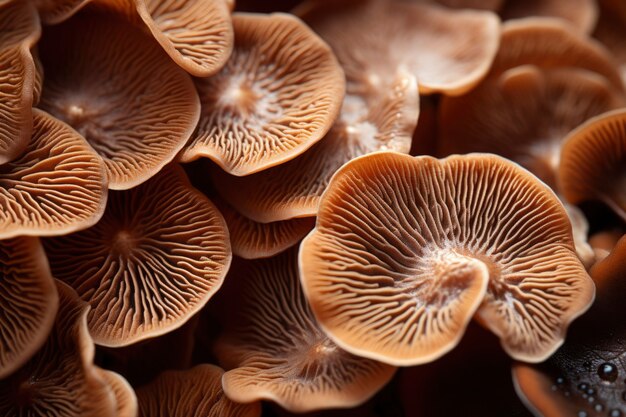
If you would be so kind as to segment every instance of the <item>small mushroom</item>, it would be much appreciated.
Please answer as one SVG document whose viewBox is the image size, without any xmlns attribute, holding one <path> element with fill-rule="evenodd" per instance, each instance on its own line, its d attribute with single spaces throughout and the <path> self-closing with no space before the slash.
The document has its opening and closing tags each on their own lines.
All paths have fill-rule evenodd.
<svg viewBox="0 0 626 417">
<path fill-rule="evenodd" d="M 101 156 L 106 167 L 111 189 L 129 189 L 147 180 L 173 159 L 193 132 L 199 117 L 200 103 L 191 78 L 168 58 L 154 41 L 139 29 L 110 16 L 95 14 L 78 14 L 64 24 L 48 28 L 39 46 L 40 57 L 44 65 L 46 76 L 40 106 L 76 129 Z"/>
<path fill-rule="evenodd" d="M 412 365 L 432 361 L 456 346 L 475 312 L 479 321 L 498 336 L 506 352 L 514 358 L 530 362 L 543 361 L 562 344 L 568 324 L 587 309 L 593 300 L 594 286 L 576 255 L 569 221 L 564 208 L 551 190 L 518 165 L 493 155 L 452 156 L 443 160 L 381 152 L 354 159 L 336 173 L 322 198 L 315 228 L 302 243 L 300 253 L 301 279 L 308 299 L 320 325 L 338 345 L 352 353 L 397 365 Z"/>
<path fill-rule="evenodd" d="M 272 258 L 244 263 L 229 276 L 229 284 L 235 288 L 240 298 L 229 306 L 227 317 L 233 318 L 225 327 L 225 332 L 215 346 L 217 357 L 227 370 L 222 379 L 225 394 L 232 400 L 245 403 L 264 399 L 274 401 L 289 411 L 304 412 L 318 409 L 356 406 L 364 402 L 384 386 L 394 374 L 395 368 L 372 360 L 358 357 L 345 352 L 326 336 L 317 323 L 307 303 L 298 278 L 297 247 Z"/>
<path fill-rule="evenodd" d="M 203 156 L 210 158 L 232 175 L 243 176 L 260 171 L 294 158 L 325 136 L 338 114 L 345 90 L 344 75 L 329 47 L 300 20 L 288 14 L 261 15 L 240 13 L 233 16 L 236 43 L 230 59 L 218 74 L 209 78 L 195 79 L 202 103 L 202 114 L 197 130 L 181 154 L 181 161 L 188 162 Z"/>
<path fill-rule="evenodd" d="M 559 0 L 507 0 L 501 12 L 502 17 L 506 20 L 519 18 L 534 17 L 551 17 L 560 18 L 582 33 L 591 33 L 596 25 L 599 13 L 598 7 L 595 0 L 570 0 L 566 2 Z"/>
<path fill-rule="evenodd" d="M 151 383 L 138 388 L 136 392 L 139 405 L 139 417 L 261 417 L 261 408 L 258 402 L 250 404 L 238 404 L 225 397 L 221 385 L 223 370 L 219 367 L 207 364 L 202 364 L 185 371 L 166 371 Z"/>
<path fill-rule="evenodd" d="M 114 372 L 106 370 L 100 370 L 100 374 L 112 390 L 116 401 L 116 411 L 113 415 L 117 417 L 136 417 L 138 410 L 137 399 L 134 390 L 124 377 Z"/>
<path fill-rule="evenodd" d="M 127 191 L 111 192 L 105 213 L 96 225 L 81 232 L 44 241 L 53 274 L 57 278 L 71 285 L 92 308 L 88 316 L 89 329 L 96 344 L 113 347 L 128 345 L 144 339 L 164 334 L 181 326 L 203 307 L 220 287 L 230 264 L 231 252 L 227 229 L 223 218 L 210 201 L 190 185 L 182 168 L 172 164 L 146 183 Z"/>
</svg>

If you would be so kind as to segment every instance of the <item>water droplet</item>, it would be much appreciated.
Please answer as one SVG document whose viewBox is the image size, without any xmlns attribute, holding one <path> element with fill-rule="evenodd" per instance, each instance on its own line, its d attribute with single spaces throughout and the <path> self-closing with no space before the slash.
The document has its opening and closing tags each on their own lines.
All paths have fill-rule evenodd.
<svg viewBox="0 0 626 417">
<path fill-rule="evenodd" d="M 595 401 L 595 397 L 591 396 L 587 399 L 589 403 L 593 403 Z"/>
<path fill-rule="evenodd" d="M 587 412 L 583 411 L 579 411 L 578 416 L 579 417 L 588 417 L 588 416 Z"/>
<path fill-rule="evenodd" d="M 585 392 L 589 395 L 593 395 L 595 392 L 596 391 L 592 388 L 589 389 Z"/>
<path fill-rule="evenodd" d="M 579 384 L 578 387 L 581 391 L 583 391 L 587 390 L 589 386 L 588 385 L 588 384 L 583 382 Z"/>
<path fill-rule="evenodd" d="M 604 381 L 609 382 L 613 382 L 617 379 L 618 375 L 618 369 L 614 364 L 607 362 L 601 364 L 598 368 L 597 372 L 599 377 Z"/>
<path fill-rule="evenodd" d="M 551 388 L 552 391 L 557 391 L 558 387 L 556 385 L 552 385 Z"/>
<path fill-rule="evenodd" d="M 612 417 L 621 417 L 622 415 L 621 411 L 617 409 L 613 409 L 612 411 L 611 409 L 609 416 Z"/>
<path fill-rule="evenodd" d="M 586 399 L 588 398 L 588 395 L 585 393 L 583 393 L 582 396 L 585 400 Z"/>
<path fill-rule="evenodd" d="M 603 411 L 603 406 L 601 404 L 597 404 L 594 406 L 594 410 L 597 412 L 599 412 Z"/>
<path fill-rule="evenodd" d="M 565 381 L 563 377 L 557 377 L 556 379 L 556 383 L 559 385 L 563 384 Z"/>
<path fill-rule="evenodd" d="M 565 397 L 570 397 L 571 393 L 569 391 L 565 391 L 564 394 Z"/>
</svg>

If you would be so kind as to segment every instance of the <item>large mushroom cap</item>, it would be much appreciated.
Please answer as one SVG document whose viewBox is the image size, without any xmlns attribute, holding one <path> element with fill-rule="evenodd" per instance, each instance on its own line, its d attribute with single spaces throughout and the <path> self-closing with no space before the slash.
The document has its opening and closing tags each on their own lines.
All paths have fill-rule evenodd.
<svg viewBox="0 0 626 417">
<path fill-rule="evenodd" d="M 34 3 L 44 24 L 49 25 L 58 24 L 68 19 L 93 0 L 33 0 Z M 27 0 L 27 2 L 32 0 Z"/>
<path fill-rule="evenodd" d="M 89 334 L 86 324 L 88 305 L 80 300 L 74 291 L 66 285 L 57 281 L 57 286 L 59 297 L 59 309 L 51 332 L 42 348 L 23 366 L 9 377 L 0 381 L 0 415 L 7 416 L 85 417 L 109 417 L 115 414 L 115 397 L 99 370 L 93 364 L 94 346 Z"/>
<path fill-rule="evenodd" d="M 195 79 L 202 103 L 202 114 L 197 130 L 181 155 L 182 161 L 190 161 L 202 156 L 209 157 L 231 174 L 241 176 L 262 170 L 296 157 L 322 138 L 337 117 L 345 90 L 344 74 L 328 46 L 296 17 L 284 14 L 261 15 L 249 14 L 235 14 L 232 18 L 237 42 L 230 59 L 218 74 L 209 78 Z"/>
<path fill-rule="evenodd" d="M 589 200 L 600 200 L 613 209 L 620 217 L 626 221 L 626 109 L 619 109 L 593 118 L 576 129 L 567 137 L 561 153 L 561 163 L 559 171 L 559 179 L 562 192 L 566 199 L 574 204 Z"/>
<path fill-rule="evenodd" d="M 510 19 L 530 17 L 553 17 L 562 19 L 582 33 L 591 33 L 595 27 L 598 17 L 599 11 L 595 0 L 570 0 L 565 2 L 561 0 L 507 0 L 504 4 L 501 14 L 504 19 Z"/>
<path fill-rule="evenodd" d="M 108 16 L 82 14 L 65 23 L 48 29 L 40 44 L 39 52 L 47 74 L 40 106 L 78 130 L 103 158 L 112 189 L 127 189 L 142 183 L 155 174 L 173 158 L 191 135 L 199 116 L 199 101 L 191 78 L 174 63 L 169 58 L 150 37 L 137 28 Z"/>
<path fill-rule="evenodd" d="M 594 287 L 576 255 L 567 214 L 556 197 L 547 187 L 526 171 L 500 157 L 484 155 L 453 156 L 440 161 L 429 157 L 413 157 L 392 153 L 377 153 L 355 159 L 344 166 L 333 178 L 321 201 L 316 227 L 300 246 L 301 280 L 316 317 L 325 330 L 339 345 L 352 352 L 393 364 L 404 365 L 423 363 L 437 358 L 455 346 L 475 312 L 482 323 L 500 337 L 504 349 L 515 358 L 532 362 L 544 360 L 561 344 L 568 324 L 588 307 L 593 299 Z"/>
<path fill-rule="evenodd" d="M 386 384 L 394 374 L 395 368 L 374 361 L 349 354 L 341 349 L 325 335 L 316 322 L 302 291 L 298 277 L 297 249 L 291 249 L 273 258 L 249 262 L 234 271 L 236 276 L 229 276 L 229 280 L 241 296 L 232 312 L 236 316 L 234 322 L 227 325 L 225 333 L 217 343 L 216 350 L 219 359 L 228 369 L 223 378 L 223 386 L 226 395 L 235 401 L 244 402 L 266 399 L 274 401 L 290 411 L 303 412 L 317 409 L 355 406 L 365 401 Z"/>
<path fill-rule="evenodd" d="M 213 204 L 190 185 L 182 169 L 175 165 L 170 165 L 149 181 L 130 190 L 111 193 L 104 216 L 96 225 L 81 232 L 44 241 L 54 276 L 72 286 L 92 307 L 88 317 L 89 329 L 96 343 L 107 346 L 122 346 L 165 333 L 181 326 L 210 299 L 220 287 L 230 264 L 231 256 L 230 245 L 225 222 Z"/>
<path fill-rule="evenodd" d="M 136 417 L 138 413 L 137 399 L 134 390 L 125 378 L 114 372 L 106 370 L 100 370 L 100 374 L 112 390 L 116 401 L 116 411 L 114 415 L 117 417 Z"/>
<path fill-rule="evenodd" d="M 399 69 L 404 68 L 417 77 L 421 94 L 439 93 L 458 95 L 470 90 L 485 76 L 498 49 L 500 28 L 499 18 L 492 12 L 469 10 L 453 10 L 426 3 L 412 3 L 381 0 L 353 0 L 321 1 L 310 0 L 294 11 L 330 44 L 346 72 L 347 78 L 376 84 L 380 80 L 390 79 Z"/>
<path fill-rule="evenodd" d="M 223 371 L 220 367 L 204 364 L 185 371 L 168 371 L 163 373 L 151 383 L 138 388 L 136 392 L 139 404 L 139 417 L 260 417 L 261 413 L 260 403 L 244 404 L 238 404 L 225 397 L 221 385 Z"/>
<path fill-rule="evenodd" d="M 58 305 L 58 295 L 45 255 L 38 238 L 19 237 L 8 240 L 0 240 L 0 290 L 2 302 L 0 306 L 0 359 L 0 379 L 5 378 L 28 361 L 43 344 L 52 328 Z"/>
<path fill-rule="evenodd" d="M 19 235 L 30 235 L 47 236 L 68 233 L 88 227 L 97 222 L 104 210 L 107 195 L 106 176 L 101 160 L 80 135 L 64 123 L 40 110 L 34 110 L 33 133 L 27 149 L 18 159 L 0 166 L 0 240 Z"/>
</svg>

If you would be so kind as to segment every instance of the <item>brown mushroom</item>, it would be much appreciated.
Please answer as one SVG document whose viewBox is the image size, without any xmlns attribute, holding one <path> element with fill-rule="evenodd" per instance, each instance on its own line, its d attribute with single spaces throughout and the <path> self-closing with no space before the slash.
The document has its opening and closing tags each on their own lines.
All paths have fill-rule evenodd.
<svg viewBox="0 0 626 417">
<path fill-rule="evenodd" d="M 137 399 L 134 390 L 124 377 L 114 372 L 106 370 L 100 370 L 100 375 L 107 383 L 115 396 L 116 404 L 116 410 L 114 415 L 117 417 L 136 417 L 138 410 Z"/>
<path fill-rule="evenodd" d="M 593 36 L 600 41 L 614 56 L 618 64 L 623 83 L 626 85 L 626 47 L 623 40 L 626 39 L 626 7 L 624 7 L 624 14 L 616 14 L 607 9 L 602 9 L 599 21 Z"/>
<path fill-rule="evenodd" d="M 262 15 L 258 14 L 235 14 L 232 19 L 237 40 L 231 58 L 216 76 L 196 80 L 202 103 L 202 115 L 196 132 L 181 154 L 181 159 L 187 163 L 202 156 L 210 158 L 231 174 L 240 176 L 252 174 L 296 157 L 322 138 L 337 117 L 345 89 L 344 75 L 329 47 L 298 19 L 290 15 L 282 14 Z"/>
<path fill-rule="evenodd" d="M 299 217 L 308 217 L 316 215 L 320 197 L 334 173 L 346 162 L 358 156 L 382 150 L 392 150 L 408 154 L 411 144 L 411 138 L 418 119 L 419 103 L 416 81 L 413 76 L 401 72 L 390 83 L 375 87 L 348 82 L 350 90 L 346 96 L 339 117 L 325 137 L 301 156 L 275 167 L 250 176 L 239 178 L 214 169 L 215 186 L 221 195 L 246 217 L 259 222 L 276 222 Z"/>
<path fill-rule="evenodd" d="M 48 236 L 68 233 L 88 227 L 97 222 L 104 210 L 107 194 L 106 176 L 101 160 L 80 135 L 65 124 L 41 110 L 33 110 L 33 134 L 27 149 L 18 159 L 0 166 L 0 240 L 20 235 Z"/>
<path fill-rule="evenodd" d="M 449 95 L 460 95 L 471 89 L 485 76 L 498 49 L 500 28 L 499 18 L 492 12 L 472 10 L 454 10 L 427 3 L 398 2 L 383 0 L 350 0 L 322 1 L 310 0 L 294 11 L 331 45 L 349 80 L 360 80 L 362 84 L 378 85 L 380 81 L 387 82 L 400 70 L 404 69 L 416 77 L 422 94 L 442 93 Z"/>
<path fill-rule="evenodd" d="M 601 261 L 609 255 L 616 245 L 620 238 L 626 234 L 626 230 L 618 227 L 606 230 L 599 231 L 590 236 L 588 243 L 593 249 L 596 262 Z"/>
<path fill-rule="evenodd" d="M 561 164 L 559 168 L 559 182 L 563 195 L 570 203 L 575 204 L 590 200 L 598 200 L 603 202 L 622 218 L 626 221 L 626 109 L 619 109 L 601 115 L 591 119 L 570 133 L 566 139 L 561 154 Z"/>
<path fill-rule="evenodd" d="M 59 309 L 51 332 L 42 348 L 23 366 L 9 377 L 0 381 L 0 415 L 7 416 L 91 417 L 109 417 L 115 414 L 115 397 L 98 369 L 93 364 L 94 346 L 86 326 L 87 304 L 81 301 L 73 290 L 66 285 L 57 281 L 57 286 L 59 297 Z"/>
<path fill-rule="evenodd" d="M 221 286 L 232 256 L 225 221 L 210 201 L 191 186 L 182 168 L 171 164 L 148 182 L 125 192 L 111 192 L 105 213 L 97 225 L 78 233 L 45 240 L 44 244 L 54 276 L 72 286 L 93 307 L 88 316 L 89 329 L 96 343 L 105 346 L 124 346 L 174 330 L 182 325 L 201 309 Z"/>
<path fill-rule="evenodd" d="M 352 160 L 336 173 L 321 200 L 316 227 L 302 243 L 300 254 L 301 279 L 308 299 L 320 325 L 340 346 L 353 353 L 398 365 L 418 364 L 431 361 L 449 351 L 457 344 L 475 312 L 479 321 L 498 336 L 506 352 L 514 358 L 531 362 L 543 361 L 562 344 L 569 323 L 588 308 L 593 299 L 593 285 L 576 255 L 569 220 L 559 200 L 544 184 L 515 164 L 493 155 L 452 156 L 442 160 L 426 157 L 412 157 L 394 153 L 376 153 Z"/>
<path fill-rule="evenodd" d="M 560 18 L 582 33 L 591 33 L 595 27 L 598 17 L 599 11 L 595 0 L 570 0 L 566 2 L 559 0 L 507 0 L 501 12 L 502 17 L 507 20 L 510 19 L 532 17 L 551 17 Z"/>
<path fill-rule="evenodd" d="M 155 174 L 173 158 L 191 135 L 199 117 L 199 100 L 191 78 L 168 58 L 154 41 L 140 30 L 126 23 L 98 14 L 79 14 L 64 24 L 48 28 L 38 48 L 46 73 L 46 77 L 40 106 L 76 129 L 103 158 L 112 189 L 127 189 L 142 183 Z"/>
<path fill-rule="evenodd" d="M 2 295 L 2 302 L 0 306 L 0 343 L 0 379 L 5 378 L 22 366 L 41 348 L 52 328 L 58 307 L 58 294 L 44 252 L 38 239 L 29 237 L 19 237 L 9 240 L 0 240 L 0 291 Z"/>
<path fill-rule="evenodd" d="M 34 0 L 34 4 L 35 4 L 39 13 L 40 17 L 44 24 L 49 25 L 53 25 L 58 24 L 68 19 L 93 0 Z M 17 0 L 21 2 L 25 0 Z"/>
<path fill-rule="evenodd" d="M 364 402 L 389 381 L 395 372 L 395 368 L 372 360 L 358 357 L 345 352 L 326 336 L 317 323 L 307 303 L 298 278 L 297 247 L 272 258 L 248 262 L 236 269 L 229 277 L 229 284 L 235 288 L 240 297 L 236 302 L 231 304 L 226 317 L 234 318 L 225 327 L 225 333 L 216 343 L 216 353 L 220 361 L 228 370 L 223 377 L 222 382 L 225 394 L 234 401 L 245 403 L 264 399 L 271 400 L 294 412 L 304 412 L 318 409 L 356 406 Z"/>
<path fill-rule="evenodd" d="M 38 49 L 36 47 L 31 49 L 31 54 L 33 58 L 35 72 L 33 84 L 33 96 L 32 105 L 37 106 L 40 100 L 43 88 L 44 76 L 44 72 L 43 65 L 39 57 Z"/>
<path fill-rule="evenodd" d="M 435 0 L 439 3 L 448 7 L 464 9 L 472 9 L 487 10 L 496 12 L 500 10 L 505 2 L 505 0 Z"/>
<path fill-rule="evenodd" d="M 216 366 L 204 364 L 185 371 L 168 371 L 163 373 L 151 383 L 138 388 L 136 392 L 139 405 L 139 417 L 260 417 L 261 413 L 260 403 L 244 404 L 238 404 L 225 397 L 221 385 L 223 370 Z"/>
</svg>

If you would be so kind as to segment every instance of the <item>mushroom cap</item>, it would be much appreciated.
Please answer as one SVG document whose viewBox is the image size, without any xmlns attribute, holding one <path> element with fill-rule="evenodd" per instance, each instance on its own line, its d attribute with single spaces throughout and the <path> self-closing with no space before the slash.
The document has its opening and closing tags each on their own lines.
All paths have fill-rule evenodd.
<svg viewBox="0 0 626 417">
<path fill-rule="evenodd" d="M 381 0 L 352 0 L 322 1 L 310 0 L 294 11 L 331 45 L 349 80 L 361 80 L 365 83 L 375 84 L 380 80 L 390 79 L 400 69 L 406 69 L 417 78 L 421 94 L 443 93 L 449 95 L 460 95 L 471 89 L 485 76 L 498 49 L 500 29 L 500 19 L 492 12 L 473 10 L 454 10 L 427 3 L 412 3 Z"/>
<path fill-rule="evenodd" d="M 251 174 L 292 159 L 306 150 L 323 137 L 337 117 L 345 91 L 344 74 L 329 47 L 303 23 L 293 16 L 279 13 L 268 15 L 237 13 L 233 16 L 236 43 L 230 59 L 218 74 L 212 77 L 195 80 L 202 101 L 202 113 L 197 130 L 181 154 L 181 160 L 188 162 L 203 156 L 209 157 L 229 173 L 240 176 Z"/>
<path fill-rule="evenodd" d="M 100 370 L 100 374 L 112 390 L 116 400 L 116 411 L 114 415 L 118 417 L 136 417 L 138 413 L 137 399 L 134 390 L 125 378 L 114 372 L 106 370 Z"/>
<path fill-rule="evenodd" d="M 27 149 L 18 159 L 0 166 L 0 240 L 20 235 L 50 236 L 68 233 L 88 227 L 96 223 L 104 211 L 107 195 L 106 175 L 101 160 L 80 135 L 64 123 L 40 110 L 33 109 L 33 133 Z"/>
<path fill-rule="evenodd" d="M 605 78 L 585 70 L 569 68 L 543 69 L 532 65 L 525 65 L 508 70 L 499 76 L 492 76 L 471 92 L 459 98 L 443 97 L 441 104 L 438 147 L 440 156 L 456 153 L 483 152 L 494 153 L 512 160 L 524 166 L 556 190 L 556 178 L 560 160 L 561 147 L 565 138 L 570 131 L 591 117 L 626 105 L 624 98 Z"/>
<path fill-rule="evenodd" d="M 529 17 L 553 17 L 562 19 L 582 33 L 591 33 L 595 27 L 599 14 L 599 10 L 595 0 L 570 0 L 566 2 L 559 0 L 507 0 L 501 13 L 504 20 Z"/>
<path fill-rule="evenodd" d="M 561 152 L 561 163 L 559 169 L 559 182 L 562 193 L 567 201 L 573 204 L 577 204 L 589 200 L 599 200 L 605 203 L 617 214 L 626 221 L 626 109 L 618 109 L 592 118 L 574 130 L 567 136 Z"/>
<path fill-rule="evenodd" d="M 199 118 L 200 103 L 191 78 L 173 62 L 150 37 L 137 28 L 110 16 L 82 14 L 59 26 L 49 27 L 40 44 L 39 52 L 46 71 L 46 78 L 40 106 L 76 129 L 103 158 L 112 189 L 127 189 L 144 182 L 172 160 L 190 136 Z"/>
<path fill-rule="evenodd" d="M 141 387 L 136 390 L 139 407 L 139 417 L 261 417 L 261 408 L 258 402 L 250 404 L 238 404 L 225 397 L 221 385 L 223 370 L 216 366 L 207 364 L 203 364 L 184 371 L 166 371 L 149 384 Z"/>
<path fill-rule="evenodd" d="M 71 17 L 90 2 L 93 0 L 34 0 L 42 22 L 47 25 L 53 25 L 61 23 Z"/>
<path fill-rule="evenodd" d="M 81 232 L 44 241 L 54 276 L 72 286 L 93 307 L 88 316 L 89 329 L 96 343 L 105 346 L 123 346 L 166 333 L 180 327 L 204 305 L 220 287 L 231 261 L 231 250 L 225 221 L 212 203 L 190 185 L 182 168 L 176 165 L 169 165 L 151 180 L 133 189 L 121 192 L 111 192 L 105 213 L 96 225 Z"/>
<path fill-rule="evenodd" d="M 500 10 L 504 4 L 505 0 L 435 0 L 439 3 L 448 7 L 466 9 L 472 9 L 487 10 L 496 12 Z"/>
<path fill-rule="evenodd" d="M 596 261 L 594 250 L 590 245 L 588 241 L 589 224 L 583 212 L 577 207 L 563 201 L 563 205 L 568 215 L 572 228 L 574 242 L 578 256 L 586 269 L 589 269 Z"/>
<path fill-rule="evenodd" d="M 623 84 L 626 85 L 626 45 L 623 44 L 626 37 L 626 14 L 620 16 L 607 10 L 601 10 L 600 18 L 593 36 L 597 39 L 611 52 L 619 66 L 619 70 L 622 78 Z M 626 13 L 626 7 L 624 7 L 624 13 Z"/>
<path fill-rule="evenodd" d="M 301 156 L 278 166 L 247 177 L 236 177 L 213 169 L 214 184 L 224 198 L 245 216 L 259 222 L 275 222 L 298 217 L 313 216 L 317 213 L 319 201 L 333 174 L 346 162 L 358 156 L 382 150 L 392 150 L 408 154 L 410 148 L 412 135 L 418 121 L 419 103 L 416 81 L 412 75 L 400 72 L 390 83 L 375 87 L 348 82 L 350 91 L 346 95 L 339 117 L 324 138 Z"/>
<path fill-rule="evenodd" d="M 56 281 L 59 298 L 59 309 L 51 332 L 42 348 L 23 366 L 9 377 L 0 381 L 0 416 L 39 416 L 43 415 L 53 417 L 70 416 L 93 417 L 109 417 L 115 414 L 115 397 L 98 369 L 93 365 L 94 347 L 87 328 L 86 319 L 88 305 L 81 301 L 73 290 L 65 284 Z"/>
<path fill-rule="evenodd" d="M 442 160 L 391 153 L 376 153 L 352 160 L 336 173 L 322 198 L 315 228 L 302 243 L 300 253 L 301 279 L 308 299 L 319 323 L 335 342 L 350 352 L 396 365 L 411 365 L 431 361 L 447 352 L 457 344 L 474 312 L 482 324 L 498 336 L 506 352 L 514 358 L 531 362 L 544 360 L 562 343 L 567 325 L 588 308 L 593 299 L 594 287 L 575 253 L 571 229 L 565 210 L 553 192 L 529 173 L 513 163 L 493 155 L 452 156 Z"/>
<path fill-rule="evenodd" d="M 243 403 L 264 399 L 274 401 L 291 412 L 304 412 L 323 408 L 352 407 L 364 402 L 384 386 L 393 376 L 396 368 L 371 360 L 355 356 L 342 350 L 325 335 L 317 323 L 307 303 L 298 278 L 297 247 L 271 258 L 244 263 L 229 279 L 229 285 L 236 287 L 240 298 L 231 305 L 228 317 L 235 317 L 225 328 L 225 333 L 217 342 L 215 348 L 218 358 L 229 370 L 224 374 L 223 383 L 224 393 L 232 400 Z"/>
<path fill-rule="evenodd" d="M 610 229 L 597 231 L 589 237 L 588 242 L 594 251 L 596 263 L 602 260 L 607 257 L 616 245 L 620 238 L 624 236 L 626 231 L 622 228 L 617 227 Z"/>
<path fill-rule="evenodd" d="M 0 304 L 0 316 L 4 318 L 0 322 L 0 379 L 5 378 L 27 362 L 42 346 L 52 328 L 58 307 L 58 294 L 44 252 L 38 239 L 30 237 L 18 237 L 10 240 L 0 240 L 0 292 L 2 296 L 2 304 Z"/>
<path fill-rule="evenodd" d="M 37 106 L 40 100 L 43 88 L 44 76 L 44 72 L 43 65 L 40 60 L 38 51 L 37 47 L 31 48 L 31 54 L 33 59 L 35 71 L 33 83 L 33 88 L 32 95 L 33 93 L 32 105 Z"/>
</svg>

